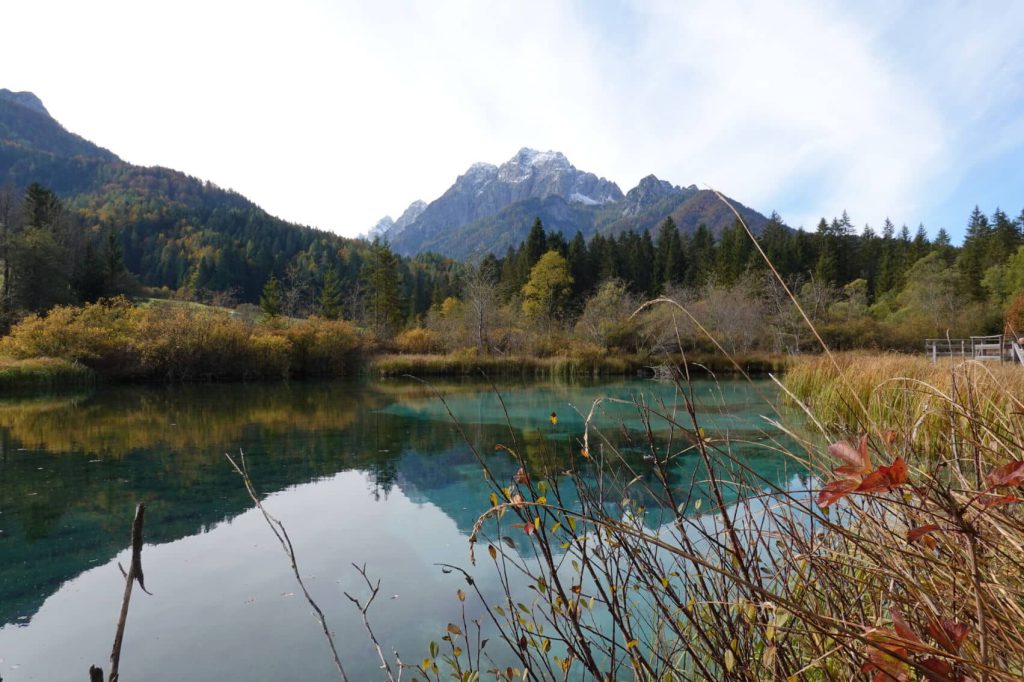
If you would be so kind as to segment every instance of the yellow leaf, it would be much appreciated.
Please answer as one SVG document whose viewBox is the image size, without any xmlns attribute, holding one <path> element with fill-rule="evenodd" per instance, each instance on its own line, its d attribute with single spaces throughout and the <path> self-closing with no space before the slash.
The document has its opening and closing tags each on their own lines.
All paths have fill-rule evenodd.
<svg viewBox="0 0 1024 682">
<path fill-rule="evenodd" d="M 535 517 L 534 520 L 533 524 L 535 529 L 539 530 L 541 526 L 541 521 L 539 517 Z"/>
<path fill-rule="evenodd" d="M 496 493 L 492 492 L 489 497 L 491 504 L 492 507 L 498 505 L 498 499 Z"/>
<path fill-rule="evenodd" d="M 496 548 L 492 545 L 488 545 L 488 551 L 492 559 L 496 559 L 497 553 L 497 552 Z"/>
<path fill-rule="evenodd" d="M 725 652 L 724 659 L 725 665 L 727 672 L 731 672 L 735 667 L 736 662 L 733 653 L 729 648 Z"/>
<path fill-rule="evenodd" d="M 547 503 L 547 501 L 546 497 L 542 496 L 541 496 L 536 499 L 536 503 L 542 505 Z"/>
<path fill-rule="evenodd" d="M 636 646 L 638 646 L 639 643 L 637 639 L 633 639 L 628 641 L 626 645 L 626 649 L 628 650 Z"/>
<path fill-rule="evenodd" d="M 451 623 L 447 625 L 447 631 L 452 634 L 457 635 L 461 635 L 462 633 L 461 629 L 456 625 Z"/>
<path fill-rule="evenodd" d="M 457 592 L 457 596 L 460 602 L 464 602 L 466 596 L 464 592 L 460 588 Z"/>
</svg>

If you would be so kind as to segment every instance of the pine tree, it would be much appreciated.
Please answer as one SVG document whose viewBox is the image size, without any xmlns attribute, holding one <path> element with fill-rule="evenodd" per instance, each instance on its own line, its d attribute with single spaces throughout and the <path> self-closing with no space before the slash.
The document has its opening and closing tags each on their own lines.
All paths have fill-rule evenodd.
<svg viewBox="0 0 1024 682">
<path fill-rule="evenodd" d="M 332 320 L 339 319 L 342 313 L 342 293 L 340 283 L 335 268 L 331 264 L 326 271 L 318 302 L 320 315 L 326 319 Z"/>
<path fill-rule="evenodd" d="M 976 205 L 970 217 L 963 245 L 957 261 L 957 266 L 972 298 L 976 300 L 981 300 L 985 294 L 981 281 L 985 271 L 990 264 L 986 261 L 990 246 L 989 242 L 992 236 L 992 230 L 987 218 Z"/>
<path fill-rule="evenodd" d="M 654 277 L 656 288 L 652 293 L 656 295 L 662 293 L 666 287 L 681 281 L 682 275 L 683 255 L 681 251 L 681 243 L 678 228 L 670 215 L 664 220 L 659 228 L 654 265 Z"/>
<path fill-rule="evenodd" d="M 123 253 L 120 240 L 112 228 L 108 230 L 102 258 L 103 262 L 104 295 L 111 296 L 124 292 L 126 270 L 124 264 Z"/>
<path fill-rule="evenodd" d="M 388 243 L 376 238 L 371 244 L 361 275 L 365 298 L 365 308 L 366 324 L 377 337 L 383 339 L 396 332 L 402 320 L 399 271 L 399 262 Z"/>
<path fill-rule="evenodd" d="M 707 282 L 714 268 L 715 250 L 714 240 L 710 232 L 704 223 L 700 223 L 694 233 L 689 245 L 689 251 L 686 258 L 688 266 L 685 273 L 684 282 L 687 287 L 694 288 L 701 286 Z"/>
<path fill-rule="evenodd" d="M 265 318 L 270 319 L 276 318 L 281 314 L 283 306 L 283 296 L 278 281 L 272 273 L 264 285 L 259 302 L 260 308 Z"/>
</svg>

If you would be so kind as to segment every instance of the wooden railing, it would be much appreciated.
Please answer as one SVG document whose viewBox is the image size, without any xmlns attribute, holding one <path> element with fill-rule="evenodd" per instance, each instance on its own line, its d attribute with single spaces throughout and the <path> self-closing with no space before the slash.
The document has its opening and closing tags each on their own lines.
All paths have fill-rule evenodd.
<svg viewBox="0 0 1024 682">
<path fill-rule="evenodd" d="M 956 339 L 944 338 L 925 339 L 925 353 L 934 363 L 939 358 L 953 357 L 966 358 L 982 361 L 1007 361 L 1024 363 L 1024 350 L 1015 339 L 1001 335 L 990 335 Z"/>
</svg>

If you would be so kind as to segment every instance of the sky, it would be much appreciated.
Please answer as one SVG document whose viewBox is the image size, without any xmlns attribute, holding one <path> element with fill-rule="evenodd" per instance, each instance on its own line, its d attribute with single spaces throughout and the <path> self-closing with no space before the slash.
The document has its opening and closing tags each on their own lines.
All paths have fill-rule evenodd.
<svg viewBox="0 0 1024 682">
<path fill-rule="evenodd" d="M 173 3 L 132 0 L 3 0 L 4 35 L 0 45 L 0 87 L 35 92 L 63 126 L 137 164 L 166 166 L 238 191 L 281 218 L 355 237 L 387 214 L 396 218 L 413 199 L 434 200 L 474 162 L 502 163 L 522 147 L 562 151 L 577 168 L 614 180 L 626 192 L 649 173 L 677 184 L 715 188 L 766 214 L 775 209 L 791 226 L 813 226 L 846 210 L 855 224 L 879 228 L 886 217 L 934 233 L 943 226 L 958 240 L 974 205 L 1017 216 L 1024 204 L 1024 2 L 1005 0 L 978 2 L 647 0 L 568 1 L 340 0 L 177 0 Z"/>
</svg>

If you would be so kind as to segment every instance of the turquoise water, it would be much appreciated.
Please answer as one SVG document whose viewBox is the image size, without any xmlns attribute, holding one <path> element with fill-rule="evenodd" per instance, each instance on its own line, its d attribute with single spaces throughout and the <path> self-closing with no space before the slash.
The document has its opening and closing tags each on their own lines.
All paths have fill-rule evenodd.
<svg viewBox="0 0 1024 682">
<path fill-rule="evenodd" d="M 488 385 L 466 382 L 437 384 L 448 407 L 426 386 L 412 380 L 106 389 L 88 394 L 0 400 L 0 676 L 5 680 L 84 680 L 90 663 L 106 667 L 124 582 L 116 563 L 128 564 L 128 538 L 135 504 L 147 503 L 143 564 L 151 596 L 135 591 L 120 666 L 124 680 L 337 679 L 327 646 L 292 576 L 288 562 L 223 454 L 245 452 L 252 479 L 270 511 L 287 526 L 310 590 L 327 615 L 351 680 L 380 678 L 358 613 L 342 592 L 365 595 L 366 589 L 351 565 L 355 561 L 381 582 L 381 595 L 370 613 L 379 639 L 409 662 L 423 660 L 430 641 L 442 637 L 446 623 L 459 621 L 461 578 L 436 567 L 441 561 L 469 567 L 467 538 L 478 516 L 488 508 L 491 489 L 471 448 L 481 453 L 498 478 L 511 476 L 517 465 L 495 445 L 518 445 L 535 476 L 559 474 L 579 452 L 585 416 L 600 398 L 592 418 L 591 454 L 612 468 L 629 466 L 645 480 L 655 481 L 645 455 L 644 420 L 634 404 L 618 402 L 640 400 L 668 415 L 681 404 L 673 386 L 644 380 L 589 384 L 537 383 L 499 385 L 504 407 Z M 734 451 L 769 485 L 788 486 L 798 475 L 791 462 L 770 452 L 776 435 L 761 415 L 772 415 L 773 392 L 768 384 L 697 383 L 693 394 L 706 436 L 731 435 Z M 671 447 L 680 452 L 669 478 L 674 489 L 691 493 L 689 514 L 708 496 L 699 483 L 702 469 L 678 433 Z M 496 581 L 483 566 L 471 569 L 484 594 L 498 598 Z M 656 417 L 651 425 L 656 441 L 668 436 L 666 424 Z M 644 500 L 652 507 L 650 524 L 658 525 L 656 500 Z M 449 407 L 464 429 L 466 440 L 451 423 Z"/>
</svg>

